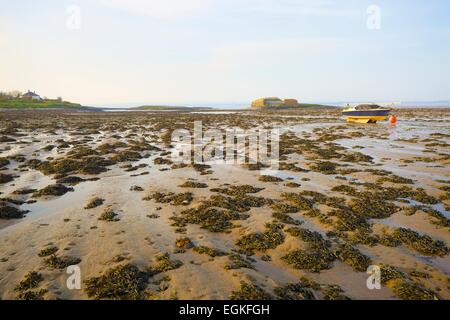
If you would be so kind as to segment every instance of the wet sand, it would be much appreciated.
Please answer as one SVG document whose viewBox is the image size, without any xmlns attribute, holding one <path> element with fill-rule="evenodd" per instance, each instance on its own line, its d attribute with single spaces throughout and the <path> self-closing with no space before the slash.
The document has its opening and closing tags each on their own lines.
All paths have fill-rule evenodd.
<svg viewBox="0 0 450 320">
<path fill-rule="evenodd" d="M 103 298 L 174 299 L 226 299 L 230 298 L 313 299 L 449 299 L 450 193 L 450 109 L 398 110 L 399 122 L 395 128 L 383 122 L 373 125 L 347 124 L 335 110 L 312 110 L 273 112 L 144 112 L 104 113 L 53 111 L 0 111 L 0 194 L 3 213 L 8 206 L 24 213 L 22 218 L 0 219 L 0 298 L 83 299 Z M 241 165 L 211 165 L 210 169 L 191 166 L 177 167 L 170 163 L 170 132 L 178 127 L 192 130 L 194 121 L 202 120 L 204 128 L 279 128 L 282 132 L 280 145 L 281 167 L 273 182 L 262 181 L 260 172 Z M 82 289 L 68 290 L 66 267 L 55 267 L 55 262 L 68 257 L 80 259 Z M 382 266 L 382 289 L 370 291 L 366 285 L 368 264 Z M 33 271 L 41 275 L 35 284 L 18 286 Z M 101 280 L 118 282 L 105 290 L 92 290 L 92 283 L 101 288 Z M 84 207 L 95 197 L 103 199 L 103 203 L 91 210 Z M 44 189 L 58 181 L 60 196 Z M 234 191 L 233 187 L 252 186 L 261 189 L 250 191 Z M 186 182 L 203 183 L 202 188 L 180 187 Z M 221 253 L 208 255 L 199 249 L 206 247 Z M 133 293 L 118 290 L 127 275 L 124 283 Z M 231 219 L 213 217 L 215 210 Z M 40 251 L 54 247 L 56 251 L 46 255 Z M 66 177 L 82 178 L 76 184 Z M 102 215 L 112 211 L 116 216 Z"/>
</svg>

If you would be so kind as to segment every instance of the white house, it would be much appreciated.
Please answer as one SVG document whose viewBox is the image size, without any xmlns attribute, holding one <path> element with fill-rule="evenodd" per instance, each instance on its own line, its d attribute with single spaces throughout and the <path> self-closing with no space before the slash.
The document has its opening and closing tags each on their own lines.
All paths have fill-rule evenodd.
<svg viewBox="0 0 450 320">
<path fill-rule="evenodd" d="M 31 92 L 29 89 L 28 92 L 23 95 L 22 94 L 22 98 L 28 98 L 34 100 L 42 100 L 42 99 L 39 95 L 34 92 Z"/>
</svg>

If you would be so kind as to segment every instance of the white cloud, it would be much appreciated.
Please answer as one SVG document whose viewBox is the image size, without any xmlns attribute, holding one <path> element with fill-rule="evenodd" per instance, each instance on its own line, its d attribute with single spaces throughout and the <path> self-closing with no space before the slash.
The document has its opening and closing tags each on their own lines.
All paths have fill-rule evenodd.
<svg viewBox="0 0 450 320">
<path fill-rule="evenodd" d="M 162 19 L 167 19 L 179 17 L 206 9 L 210 4 L 212 0 L 99 0 L 102 4 L 116 9 L 120 9 L 135 13 L 142 14 L 152 17 Z"/>
</svg>

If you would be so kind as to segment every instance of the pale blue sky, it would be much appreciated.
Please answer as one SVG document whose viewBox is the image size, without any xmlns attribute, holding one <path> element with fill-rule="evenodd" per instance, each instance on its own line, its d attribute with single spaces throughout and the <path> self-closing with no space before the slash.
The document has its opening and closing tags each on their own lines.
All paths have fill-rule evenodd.
<svg viewBox="0 0 450 320">
<path fill-rule="evenodd" d="M 14 1 L 0 0 L 0 90 L 23 90 L 32 89 L 48 97 L 62 96 L 66 99 L 89 105 L 147 103 L 166 103 L 245 102 L 261 96 L 293 97 L 303 101 L 391 101 L 450 100 L 450 2 L 445 0 L 369 0 L 70 0 L 20 0 Z M 367 7 L 377 5 L 381 10 L 381 30 L 367 29 Z M 81 10 L 81 30 L 70 30 L 66 25 L 69 15 L 66 8 L 76 4 Z"/>
</svg>

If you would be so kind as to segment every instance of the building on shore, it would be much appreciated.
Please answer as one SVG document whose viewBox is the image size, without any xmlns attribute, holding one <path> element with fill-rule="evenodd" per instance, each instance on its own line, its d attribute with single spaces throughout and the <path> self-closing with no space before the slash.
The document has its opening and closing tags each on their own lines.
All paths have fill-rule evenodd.
<svg viewBox="0 0 450 320">
<path fill-rule="evenodd" d="M 268 97 L 264 98 L 261 98 L 253 101 L 251 105 L 252 108 L 272 108 L 291 107 L 298 107 L 299 105 L 297 100 L 295 99 L 287 99 L 283 100 L 277 97 Z"/>
<path fill-rule="evenodd" d="M 284 105 L 287 107 L 298 107 L 299 105 L 298 101 L 295 99 L 285 99 L 284 101 Z"/>
<path fill-rule="evenodd" d="M 26 99 L 37 100 L 42 100 L 42 98 L 37 94 L 36 93 L 29 90 L 28 91 L 28 92 L 22 95 L 22 98 Z"/>
</svg>

